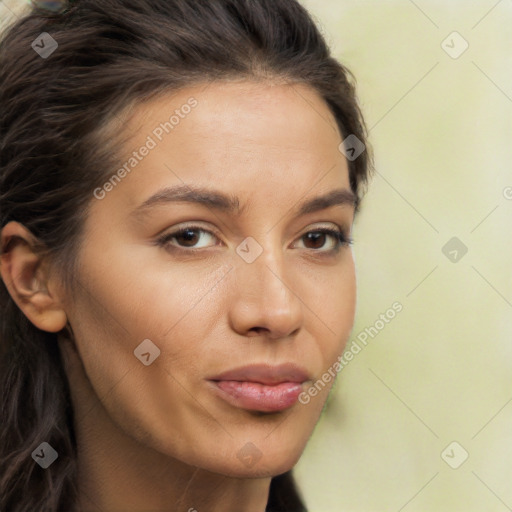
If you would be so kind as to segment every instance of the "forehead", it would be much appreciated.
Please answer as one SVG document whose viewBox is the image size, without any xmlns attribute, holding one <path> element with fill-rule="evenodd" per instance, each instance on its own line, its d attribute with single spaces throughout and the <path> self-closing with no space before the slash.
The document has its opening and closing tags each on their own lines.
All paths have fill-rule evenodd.
<svg viewBox="0 0 512 512">
<path fill-rule="evenodd" d="M 288 85 L 257 82 L 216 82 L 187 88 L 174 93 L 165 94 L 134 107 L 122 124 L 125 140 L 120 153 L 120 163 L 128 172 L 118 188 L 124 190 L 125 199 L 134 207 L 161 186 L 192 183 L 202 186 L 215 185 L 238 196 L 241 190 L 250 195 L 286 188 L 291 193 L 304 194 L 308 188 L 321 181 L 321 188 L 349 186 L 347 161 L 339 150 L 341 137 L 333 115 L 325 102 L 313 89 L 301 84 Z"/>
</svg>

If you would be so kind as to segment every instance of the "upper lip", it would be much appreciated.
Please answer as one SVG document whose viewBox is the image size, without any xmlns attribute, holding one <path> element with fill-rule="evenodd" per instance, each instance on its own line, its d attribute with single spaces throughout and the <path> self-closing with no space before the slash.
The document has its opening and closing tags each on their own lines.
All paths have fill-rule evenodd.
<svg viewBox="0 0 512 512">
<path fill-rule="evenodd" d="M 310 379 L 307 372 L 296 364 L 290 363 L 286 363 L 274 366 L 266 364 L 257 364 L 245 366 L 230 370 L 209 379 L 215 381 L 228 381 L 255 382 L 267 385 L 273 385 L 285 382 L 302 383 Z"/>
</svg>

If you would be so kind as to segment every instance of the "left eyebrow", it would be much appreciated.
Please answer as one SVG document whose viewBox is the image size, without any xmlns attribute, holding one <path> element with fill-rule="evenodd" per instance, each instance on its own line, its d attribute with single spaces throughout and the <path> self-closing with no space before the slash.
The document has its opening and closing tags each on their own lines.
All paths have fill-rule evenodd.
<svg viewBox="0 0 512 512">
<path fill-rule="evenodd" d="M 216 210 L 239 215 L 242 211 L 238 197 L 226 194 L 222 192 L 202 187 L 196 187 L 184 185 L 172 186 L 160 190 L 147 199 L 133 211 L 130 215 L 138 216 L 155 206 L 177 202 L 184 202 L 200 204 Z M 297 211 L 297 215 L 301 216 L 335 206 L 349 205 L 355 207 L 357 203 L 355 194 L 350 190 L 342 188 L 333 190 L 325 194 L 309 199 L 298 206 Z"/>
<path fill-rule="evenodd" d="M 300 205 L 297 213 L 299 216 L 323 210 L 333 206 L 341 206 L 348 205 L 355 208 L 357 204 L 357 199 L 355 195 L 351 190 L 345 189 L 336 189 L 325 194 L 308 200 Z"/>
</svg>

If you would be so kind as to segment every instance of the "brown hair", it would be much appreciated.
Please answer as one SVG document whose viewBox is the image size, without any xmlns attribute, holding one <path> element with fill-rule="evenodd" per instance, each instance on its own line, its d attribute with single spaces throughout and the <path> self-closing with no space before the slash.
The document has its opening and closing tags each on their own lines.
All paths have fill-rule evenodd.
<svg viewBox="0 0 512 512">
<path fill-rule="evenodd" d="M 330 107 L 343 138 L 353 134 L 366 145 L 366 129 L 356 98 L 353 78 L 348 70 L 332 57 L 325 41 L 309 14 L 296 0 L 79 0 L 67 3 L 59 13 L 35 6 L 3 34 L 0 46 L 0 228 L 12 220 L 22 223 L 40 242 L 41 251 L 55 263 L 70 291 L 73 287 L 74 260 L 80 246 L 83 225 L 94 189 L 110 177 L 116 161 L 116 145 L 105 129 L 127 106 L 191 85 L 215 80 L 280 78 L 288 83 L 304 83 L 317 91 Z M 57 334 L 39 330 L 23 315 L 0 281 L 0 511 L 76 511 L 76 447 L 69 387 L 57 343 Z M 306 511 L 290 472 L 272 479 L 267 511 Z M 350 186 L 360 200 L 370 172 L 370 155 L 367 150 L 349 164 Z M 56 462 L 45 471 L 35 464 L 30 454 L 44 440 L 60 454 Z M 58 49 L 44 59 L 30 45 L 45 31 L 58 43 Z"/>
</svg>

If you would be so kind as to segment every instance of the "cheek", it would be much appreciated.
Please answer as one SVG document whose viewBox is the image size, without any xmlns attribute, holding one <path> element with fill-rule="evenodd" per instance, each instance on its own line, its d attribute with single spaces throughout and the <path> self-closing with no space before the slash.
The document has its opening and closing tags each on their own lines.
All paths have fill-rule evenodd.
<svg viewBox="0 0 512 512">
<path fill-rule="evenodd" d="M 110 327 L 118 327 L 124 334 L 124 339 L 128 333 L 130 342 L 149 337 L 150 334 L 160 339 L 185 322 L 190 326 L 197 326 L 197 323 L 191 323 L 190 318 L 198 304 L 211 302 L 211 292 L 229 270 L 229 265 L 220 265 L 214 262 L 199 265 L 192 262 L 177 264 L 169 259 L 151 257 L 156 249 L 152 248 L 137 255 L 124 253 L 94 261 L 94 265 L 83 280 L 86 298 L 91 299 L 85 309 L 90 311 L 89 316 L 95 326 L 103 327 L 106 332 L 111 332 Z M 109 314 L 99 316 L 97 309 Z M 203 319 L 208 322 L 208 316 Z M 112 266 L 111 261 L 117 262 Z M 149 256 L 145 257 L 147 251 Z"/>
<path fill-rule="evenodd" d="M 347 288 L 342 298 L 337 302 L 337 306 L 332 313 L 333 322 L 331 327 L 336 334 L 326 340 L 321 349 L 324 357 L 324 371 L 332 367 L 334 363 L 342 354 L 347 344 L 354 325 L 356 290 L 355 285 Z"/>
<path fill-rule="evenodd" d="M 306 328 L 314 330 L 314 337 L 317 341 L 324 358 L 324 363 L 331 361 L 342 352 L 353 328 L 356 306 L 356 281 L 355 266 L 351 251 L 347 251 L 342 264 L 320 272 L 316 270 L 310 274 L 306 272 L 301 284 L 302 291 L 300 295 L 306 306 L 306 310 L 310 309 L 311 324 Z"/>
<path fill-rule="evenodd" d="M 216 286 L 227 270 L 218 266 L 207 270 L 171 271 L 159 275 L 148 269 L 132 273 L 133 279 L 126 279 L 124 273 L 112 271 L 108 280 L 90 278 L 87 283 L 88 289 L 76 303 L 76 310 L 79 314 L 74 323 L 74 330 L 84 366 L 95 393 L 106 410 L 108 416 L 122 431 L 146 445 L 185 460 L 193 456 L 196 463 L 200 463 L 203 452 L 207 454 L 206 446 L 195 449 L 201 426 L 211 424 L 211 418 L 205 411 L 204 398 L 196 399 L 203 390 L 199 385 L 205 372 L 204 353 L 205 345 L 212 342 L 211 328 L 221 317 L 219 292 Z M 161 353 L 147 367 L 135 356 L 134 351 L 144 339 L 149 339 Z M 222 432 L 215 432 L 216 437 L 222 436 Z"/>
<path fill-rule="evenodd" d="M 218 301 L 215 300 L 216 285 L 229 269 L 222 266 L 168 265 L 164 270 L 143 260 L 118 258 L 115 266 L 104 260 L 94 260 L 94 268 L 90 265 L 80 275 L 80 295 L 75 299 L 71 320 L 82 360 L 97 396 L 104 396 L 122 380 L 125 386 L 130 382 L 140 382 L 140 389 L 132 396 L 154 389 L 162 389 L 169 385 L 167 373 L 156 378 L 155 372 L 138 370 L 160 368 L 194 375 L 202 343 L 206 340 L 220 314 Z M 146 339 L 151 340 L 160 354 L 153 365 L 145 367 L 133 352 Z M 133 399 L 128 391 L 127 402 Z M 83 261 L 93 262 L 92 258 Z"/>
</svg>

